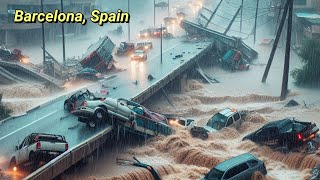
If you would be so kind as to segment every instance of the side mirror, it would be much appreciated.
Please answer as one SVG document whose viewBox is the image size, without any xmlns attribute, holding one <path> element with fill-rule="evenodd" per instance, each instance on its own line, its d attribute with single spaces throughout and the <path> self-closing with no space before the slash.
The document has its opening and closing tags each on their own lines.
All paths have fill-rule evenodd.
<svg viewBox="0 0 320 180">
<path fill-rule="evenodd" d="M 15 146 L 15 149 L 18 150 L 19 149 L 18 146 Z"/>
</svg>

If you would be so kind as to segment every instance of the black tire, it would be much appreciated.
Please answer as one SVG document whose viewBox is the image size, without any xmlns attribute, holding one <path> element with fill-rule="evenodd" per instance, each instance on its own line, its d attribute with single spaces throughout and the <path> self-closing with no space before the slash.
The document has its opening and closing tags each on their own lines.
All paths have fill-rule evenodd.
<svg viewBox="0 0 320 180">
<path fill-rule="evenodd" d="M 16 167 L 16 161 L 15 157 L 13 157 L 10 162 L 9 166 L 9 170 L 13 170 L 14 167 Z"/>
<path fill-rule="evenodd" d="M 103 121 L 104 120 L 108 119 L 106 117 L 106 112 L 103 108 L 99 108 L 95 110 L 93 118 L 90 118 L 88 122 L 88 126 L 91 128 L 96 128 L 96 126 L 100 125 Z"/>
<path fill-rule="evenodd" d="M 96 120 L 94 118 L 90 118 L 89 120 L 88 118 L 87 126 L 92 129 L 96 128 L 97 124 Z"/>
<path fill-rule="evenodd" d="M 30 162 L 35 163 L 36 161 L 35 153 L 32 151 L 29 153 L 29 160 Z"/>
<path fill-rule="evenodd" d="M 72 104 L 68 101 L 64 103 L 64 110 L 70 112 L 71 112 L 73 107 L 72 108 Z"/>
</svg>

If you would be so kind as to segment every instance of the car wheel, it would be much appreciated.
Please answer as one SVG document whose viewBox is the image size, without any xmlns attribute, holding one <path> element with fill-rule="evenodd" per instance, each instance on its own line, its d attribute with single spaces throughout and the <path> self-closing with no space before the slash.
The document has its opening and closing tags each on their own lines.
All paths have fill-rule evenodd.
<svg viewBox="0 0 320 180">
<path fill-rule="evenodd" d="M 73 108 L 71 103 L 69 102 L 65 102 L 64 105 L 64 110 L 70 112 L 72 111 L 72 107 Z"/>
<path fill-rule="evenodd" d="M 251 180 L 259 180 L 264 179 L 264 175 L 259 171 L 255 171 L 251 176 Z"/>
<path fill-rule="evenodd" d="M 35 154 L 32 150 L 29 154 L 29 161 L 35 163 L 36 159 L 35 161 Z"/>
<path fill-rule="evenodd" d="M 10 162 L 9 166 L 9 170 L 13 170 L 14 167 L 16 167 L 16 161 L 15 157 L 13 157 Z"/>
<path fill-rule="evenodd" d="M 94 118 L 96 125 L 101 123 L 102 122 L 104 121 L 102 120 L 106 120 L 106 111 L 104 109 L 100 108 L 98 108 L 94 113 Z"/>
<path fill-rule="evenodd" d="M 96 121 L 97 120 L 93 119 L 90 118 L 87 123 L 87 125 L 89 128 L 93 128 L 92 129 L 96 127 Z"/>
</svg>

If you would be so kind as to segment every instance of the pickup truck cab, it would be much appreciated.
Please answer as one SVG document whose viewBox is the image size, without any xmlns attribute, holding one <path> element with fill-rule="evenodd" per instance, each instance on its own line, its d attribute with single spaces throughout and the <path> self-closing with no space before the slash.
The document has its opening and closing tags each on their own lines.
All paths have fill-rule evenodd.
<svg viewBox="0 0 320 180">
<path fill-rule="evenodd" d="M 205 128 L 208 132 L 212 132 L 220 130 L 226 127 L 232 127 L 239 128 L 243 120 L 242 121 L 241 115 L 239 112 L 234 109 L 228 108 L 225 109 L 216 114 L 208 121 L 206 126 L 204 126 L 204 130 Z"/>
<path fill-rule="evenodd" d="M 39 162 L 38 161 L 44 159 L 42 160 L 52 159 L 62 153 L 68 150 L 68 144 L 64 136 L 58 135 L 38 133 L 32 133 L 25 138 L 20 145 L 16 146 L 16 151 L 11 159 L 9 167 L 10 169 L 24 164 L 28 162 L 35 163 Z"/>
</svg>

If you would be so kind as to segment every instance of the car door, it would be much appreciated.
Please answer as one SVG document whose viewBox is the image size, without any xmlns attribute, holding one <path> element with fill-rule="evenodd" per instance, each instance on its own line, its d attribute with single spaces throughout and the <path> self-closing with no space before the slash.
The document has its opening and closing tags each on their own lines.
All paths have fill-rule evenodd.
<svg viewBox="0 0 320 180">
<path fill-rule="evenodd" d="M 18 154 L 18 158 L 16 159 L 17 163 L 18 164 L 22 163 L 28 160 L 27 151 L 27 147 L 29 143 L 28 144 L 29 137 L 30 136 L 26 137 L 19 147 Z"/>
<path fill-rule="evenodd" d="M 225 127 L 228 127 L 232 125 L 234 121 L 233 117 L 231 116 L 229 117 L 227 118 L 229 119 L 227 119 Z"/>
<path fill-rule="evenodd" d="M 234 126 L 238 129 L 241 125 L 241 117 L 239 113 L 237 111 L 233 116 L 234 122 Z"/>
</svg>

